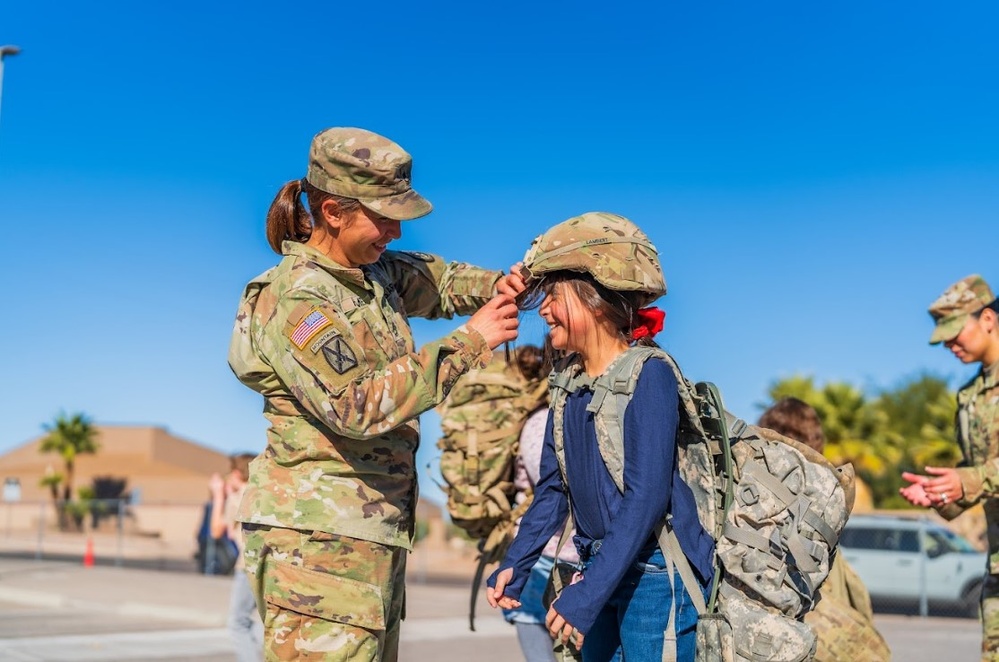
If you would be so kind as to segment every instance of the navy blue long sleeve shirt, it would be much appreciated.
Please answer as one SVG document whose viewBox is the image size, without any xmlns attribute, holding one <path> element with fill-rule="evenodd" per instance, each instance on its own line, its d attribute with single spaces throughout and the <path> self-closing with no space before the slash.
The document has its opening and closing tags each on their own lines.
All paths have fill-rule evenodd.
<svg viewBox="0 0 999 662">
<path fill-rule="evenodd" d="M 670 512 L 682 549 L 703 582 L 710 578 L 714 544 L 698 520 L 693 495 L 678 474 L 676 436 L 678 424 L 678 402 L 676 377 L 663 361 L 651 360 L 645 365 L 637 383 L 635 393 L 624 414 L 624 494 L 618 491 L 599 454 L 592 412 L 585 411 L 593 396 L 585 387 L 569 395 L 566 404 L 564 426 L 567 481 L 577 533 L 577 546 L 585 547 L 595 540 L 602 540 L 601 547 L 586 570 L 584 580 L 563 590 L 555 609 L 584 635 L 643 548 L 654 543 L 654 527 Z M 504 593 L 517 598 L 544 543 L 563 526 L 569 510 L 555 455 L 551 421 L 549 417 L 541 463 L 541 475 L 531 507 L 522 520 L 520 530 L 500 568 L 490 577 L 489 586 L 495 585 L 496 574 L 508 567 L 514 567 L 514 576 Z"/>
</svg>

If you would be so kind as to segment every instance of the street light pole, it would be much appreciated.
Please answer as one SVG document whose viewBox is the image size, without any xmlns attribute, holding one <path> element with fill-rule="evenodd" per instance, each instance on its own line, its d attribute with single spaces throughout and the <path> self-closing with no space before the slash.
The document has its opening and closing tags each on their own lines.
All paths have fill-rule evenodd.
<svg viewBox="0 0 999 662">
<path fill-rule="evenodd" d="M 14 56 L 21 52 L 20 48 L 13 45 L 0 46 L 0 104 L 2 104 L 2 91 L 4 60 L 7 56 Z"/>
</svg>

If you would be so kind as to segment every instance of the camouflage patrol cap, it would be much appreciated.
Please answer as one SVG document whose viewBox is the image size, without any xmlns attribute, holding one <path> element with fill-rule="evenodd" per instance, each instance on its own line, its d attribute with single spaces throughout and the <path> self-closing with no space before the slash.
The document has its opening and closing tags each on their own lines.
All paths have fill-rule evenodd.
<svg viewBox="0 0 999 662">
<path fill-rule="evenodd" d="M 963 328 L 969 315 L 979 312 L 995 300 L 995 296 L 988 285 L 980 275 L 968 276 L 947 288 L 943 294 L 929 306 L 928 312 L 935 321 L 936 325 L 930 339 L 930 345 L 955 339 Z"/>
<path fill-rule="evenodd" d="M 336 127 L 324 130 L 315 136 L 311 144 L 307 179 L 310 184 L 325 192 L 358 200 L 366 208 L 378 214 L 394 220 L 410 220 L 429 214 L 433 205 L 411 188 L 412 159 L 410 155 L 395 142 L 372 132 L 357 128 Z"/>
<path fill-rule="evenodd" d="M 588 273 L 599 283 L 611 290 L 639 292 L 646 294 L 643 306 L 666 293 L 666 285 L 656 249 L 642 230 L 627 218 L 606 212 L 589 212 L 560 223 L 535 239 L 524 257 L 524 275 L 527 280 L 539 278 L 546 273 L 564 270 Z"/>
</svg>

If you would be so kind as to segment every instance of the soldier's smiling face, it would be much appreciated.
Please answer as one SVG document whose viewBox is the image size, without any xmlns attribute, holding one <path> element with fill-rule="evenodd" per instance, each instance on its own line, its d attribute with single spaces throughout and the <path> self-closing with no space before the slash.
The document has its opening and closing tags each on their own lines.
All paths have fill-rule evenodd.
<svg viewBox="0 0 999 662">
<path fill-rule="evenodd" d="M 384 252 L 390 242 L 401 237 L 401 222 L 377 214 L 363 207 L 359 207 L 344 214 L 339 220 L 339 232 L 331 248 L 333 252 L 332 258 L 342 265 L 355 268 L 376 262 Z"/>
<path fill-rule="evenodd" d="M 943 343 L 962 363 L 973 363 L 986 361 L 990 348 L 996 341 L 994 337 L 996 329 L 996 317 L 994 312 L 990 310 L 984 310 L 979 317 L 969 315 L 960 333 L 955 337 Z"/>
</svg>

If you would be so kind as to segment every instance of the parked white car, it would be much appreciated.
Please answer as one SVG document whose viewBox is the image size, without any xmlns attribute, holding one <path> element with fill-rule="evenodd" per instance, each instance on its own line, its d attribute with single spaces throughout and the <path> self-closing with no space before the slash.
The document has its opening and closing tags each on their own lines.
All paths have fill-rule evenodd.
<svg viewBox="0 0 999 662">
<path fill-rule="evenodd" d="M 918 519 L 886 515 L 855 515 L 850 517 L 840 539 L 840 551 L 867 586 L 873 602 L 910 605 L 919 604 L 921 593 L 925 589 L 928 606 L 954 610 L 969 616 L 978 617 L 982 582 L 986 567 L 987 554 L 977 550 L 965 539 L 943 526 L 925 518 Z"/>
</svg>

